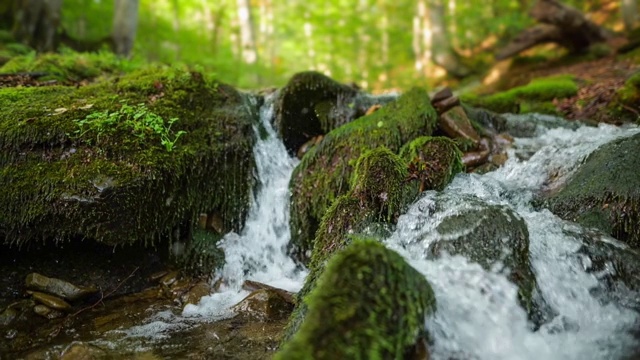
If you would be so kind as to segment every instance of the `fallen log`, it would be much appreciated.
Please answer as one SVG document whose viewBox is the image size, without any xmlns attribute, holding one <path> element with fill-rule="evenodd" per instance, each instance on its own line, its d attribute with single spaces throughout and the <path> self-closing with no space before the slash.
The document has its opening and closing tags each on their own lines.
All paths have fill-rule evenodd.
<svg viewBox="0 0 640 360">
<path fill-rule="evenodd" d="M 585 50 L 593 44 L 606 40 L 608 36 L 606 30 L 591 21 L 580 11 L 572 7 L 563 4 L 556 0 L 538 0 L 530 12 L 531 16 L 540 23 L 524 30 L 495 55 L 498 60 L 503 60 L 535 46 L 546 43 L 556 43 L 566 48 L 574 54 Z"/>
</svg>

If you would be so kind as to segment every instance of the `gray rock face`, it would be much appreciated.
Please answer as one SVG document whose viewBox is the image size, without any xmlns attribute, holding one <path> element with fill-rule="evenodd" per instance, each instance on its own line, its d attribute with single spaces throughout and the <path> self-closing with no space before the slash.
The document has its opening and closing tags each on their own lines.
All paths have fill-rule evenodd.
<svg viewBox="0 0 640 360">
<path fill-rule="evenodd" d="M 546 197 L 543 201 L 545 207 L 564 219 L 577 222 L 584 226 L 597 228 L 636 249 L 640 248 L 640 179 L 637 172 L 640 167 L 640 133 L 629 137 L 620 139 L 604 145 L 591 154 L 561 189 Z"/>
</svg>

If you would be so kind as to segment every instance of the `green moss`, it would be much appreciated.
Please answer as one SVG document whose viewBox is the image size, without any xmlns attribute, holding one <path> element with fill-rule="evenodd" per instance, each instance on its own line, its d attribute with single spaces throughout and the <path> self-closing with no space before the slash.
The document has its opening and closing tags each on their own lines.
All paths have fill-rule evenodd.
<svg viewBox="0 0 640 360">
<path fill-rule="evenodd" d="M 375 233 L 379 227 L 375 225 L 394 223 L 397 217 L 406 210 L 417 194 L 417 188 L 407 181 L 408 173 L 404 162 L 384 146 L 364 153 L 358 160 L 355 172 L 351 180 L 352 189 L 345 195 L 341 196 L 330 206 L 321 222 L 313 243 L 311 259 L 309 265 L 310 272 L 303 287 L 297 295 L 298 305 L 291 317 L 285 333 L 285 339 L 289 338 L 298 328 L 307 311 L 306 305 L 302 300 L 311 290 L 315 288 L 318 277 L 323 273 L 327 260 L 336 252 L 347 246 L 351 240 L 348 234 L 369 233 Z"/>
<path fill-rule="evenodd" d="M 640 72 L 637 72 L 628 78 L 623 86 L 617 90 L 614 98 L 607 106 L 607 111 L 612 114 L 616 118 L 620 118 L 627 121 L 635 121 L 640 123 L 640 116 L 638 116 L 638 111 L 640 111 L 639 103 L 640 105 Z M 635 111 L 629 110 L 634 109 Z"/>
<path fill-rule="evenodd" d="M 358 93 L 354 88 L 341 84 L 330 78 L 318 72 L 310 71 L 295 74 L 281 90 L 275 106 L 276 120 L 276 125 L 286 147 L 293 155 L 302 145 L 315 136 L 327 133 L 342 124 L 352 120 L 354 114 L 345 114 L 341 116 L 333 112 L 341 113 L 350 110 L 349 105 Z"/>
<path fill-rule="evenodd" d="M 565 219 L 576 221 L 586 226 L 595 227 L 628 244 L 635 249 L 640 248 L 640 184 L 640 179 L 637 175 L 637 170 L 640 166 L 640 135 L 636 134 L 630 137 L 617 140 L 603 146 L 591 154 L 571 178 L 565 187 L 547 199 L 545 203 L 551 211 Z"/>
<path fill-rule="evenodd" d="M 396 154 L 404 144 L 419 136 L 430 135 L 436 127 L 437 116 L 425 90 L 415 88 L 372 114 L 355 120 L 332 131 L 325 136 L 322 142 L 308 152 L 294 171 L 290 185 L 292 193 L 291 207 L 292 243 L 298 256 L 304 261 L 306 259 L 305 252 L 311 248 L 311 243 L 320 221 L 331 204 L 335 199 L 349 190 L 349 183 L 357 159 L 367 151 L 383 145 Z"/>
<path fill-rule="evenodd" d="M 276 354 L 275 359 L 404 359 L 406 352 L 424 336 L 424 318 L 435 310 L 435 298 L 431 287 L 422 275 L 406 263 L 403 258 L 374 240 L 356 238 L 353 243 L 330 260 L 326 271 L 321 277 L 316 288 L 305 301 L 309 307 L 309 312 L 296 335 Z"/>
<path fill-rule="evenodd" d="M 466 94 L 462 96 L 462 100 L 474 106 L 486 108 L 493 111 L 501 113 L 508 112 L 517 112 L 540 111 L 547 113 L 552 110 L 555 114 L 555 109 L 551 109 L 549 105 L 539 105 L 536 103 L 545 103 L 549 104 L 549 101 L 573 96 L 577 94 L 578 87 L 571 75 L 560 75 L 550 77 L 535 79 L 528 84 L 523 86 L 513 88 L 507 91 L 487 96 L 479 96 L 471 94 Z"/>
<path fill-rule="evenodd" d="M 111 52 L 107 51 L 95 53 L 77 53 L 70 50 L 64 50 L 60 53 L 48 53 L 36 55 L 35 51 L 21 56 L 16 56 L 0 68 L 0 73 L 44 73 L 40 80 L 55 80 L 62 83 L 73 82 L 94 78 L 102 74 L 116 74 L 137 68 L 139 65 L 125 59 L 121 59 Z"/>
<path fill-rule="evenodd" d="M 253 167 L 251 115 L 247 110 L 243 96 L 231 87 L 204 79 L 200 74 L 172 68 L 155 67 L 79 88 L 62 86 L 0 89 L 0 176 L 4 185 L 0 193 L 0 205 L 4 210 L 0 216 L 0 240 L 10 244 L 20 244 L 39 239 L 65 240 L 79 236 L 113 244 L 125 244 L 139 241 L 150 244 L 160 238 L 173 234 L 175 229 L 195 222 L 198 213 L 215 211 L 222 214 L 227 229 L 239 229 L 246 211 Z M 142 141 L 126 127 L 116 125 L 106 133 L 87 132 L 78 136 L 78 121 L 95 112 L 118 111 L 124 103 L 141 104 L 162 119 L 178 119 L 173 125 L 174 131 L 187 131 L 174 151 L 168 152 L 156 138 Z"/>
<path fill-rule="evenodd" d="M 444 137 L 434 137 L 424 136 L 416 139 L 405 145 L 400 151 L 400 155 L 409 165 L 409 170 L 413 178 L 421 182 L 421 190 L 441 190 L 448 185 L 455 175 L 464 171 L 464 166 L 461 159 L 462 154 L 455 142 L 452 139 Z"/>
</svg>

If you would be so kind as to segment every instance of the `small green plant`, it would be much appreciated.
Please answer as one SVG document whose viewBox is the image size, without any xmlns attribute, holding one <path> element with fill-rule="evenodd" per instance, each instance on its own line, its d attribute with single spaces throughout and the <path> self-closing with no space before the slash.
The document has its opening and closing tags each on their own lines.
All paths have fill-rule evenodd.
<svg viewBox="0 0 640 360">
<path fill-rule="evenodd" d="M 152 136 L 158 136 L 162 145 L 166 151 L 170 152 L 174 150 L 176 141 L 187 132 L 182 130 L 174 133 L 170 128 L 179 118 L 170 118 L 165 125 L 165 120 L 160 116 L 152 112 L 142 103 L 132 106 L 124 102 L 118 111 L 111 111 L 107 110 L 94 112 L 88 115 L 83 119 L 76 121 L 80 128 L 74 132 L 81 137 L 90 132 L 95 132 L 98 141 L 101 135 L 111 133 L 119 129 L 124 129 L 129 131 L 142 142 Z"/>
</svg>

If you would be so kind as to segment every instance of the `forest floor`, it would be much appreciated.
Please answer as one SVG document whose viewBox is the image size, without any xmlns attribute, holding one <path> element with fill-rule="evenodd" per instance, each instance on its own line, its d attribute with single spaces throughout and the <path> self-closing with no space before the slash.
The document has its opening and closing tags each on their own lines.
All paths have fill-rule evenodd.
<svg viewBox="0 0 640 360">
<path fill-rule="evenodd" d="M 601 122 L 605 122 L 619 125 L 621 122 L 619 118 L 605 115 L 606 111 L 601 111 L 613 100 L 617 90 L 621 88 L 627 79 L 640 69 L 640 60 L 637 55 L 633 56 L 620 54 L 620 49 L 628 43 L 626 39 L 618 37 L 609 40 L 607 46 L 611 49 L 611 53 L 603 57 L 596 58 L 588 55 L 573 57 L 566 56 L 537 62 L 513 66 L 502 77 L 509 79 L 502 84 L 508 88 L 528 83 L 531 79 L 560 75 L 573 75 L 579 87 L 578 93 L 572 97 L 554 101 L 554 105 L 562 116 L 568 119 L 597 119 Z M 626 109 L 633 112 L 639 111 L 634 109 Z M 632 53 L 638 53 L 637 48 Z"/>
</svg>

